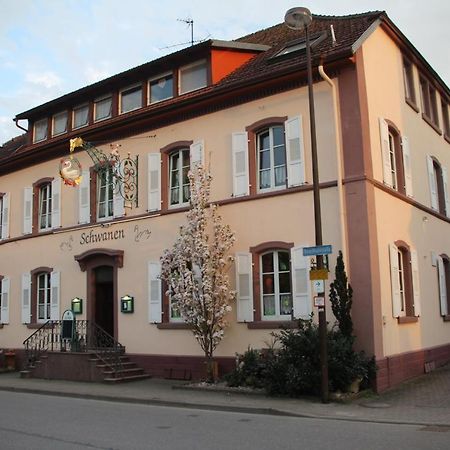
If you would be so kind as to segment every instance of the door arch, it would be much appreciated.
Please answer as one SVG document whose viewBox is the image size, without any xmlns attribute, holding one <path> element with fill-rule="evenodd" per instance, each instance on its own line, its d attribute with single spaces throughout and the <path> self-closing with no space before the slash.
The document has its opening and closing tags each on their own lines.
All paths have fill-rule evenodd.
<svg viewBox="0 0 450 450">
<path fill-rule="evenodd" d="M 97 323 L 116 339 L 118 336 L 118 290 L 117 285 L 118 273 L 118 269 L 123 267 L 124 250 L 98 249 L 92 249 L 75 256 L 75 260 L 79 263 L 80 269 L 87 274 L 86 280 L 87 284 L 86 312 L 87 316 L 87 320 Z"/>
</svg>

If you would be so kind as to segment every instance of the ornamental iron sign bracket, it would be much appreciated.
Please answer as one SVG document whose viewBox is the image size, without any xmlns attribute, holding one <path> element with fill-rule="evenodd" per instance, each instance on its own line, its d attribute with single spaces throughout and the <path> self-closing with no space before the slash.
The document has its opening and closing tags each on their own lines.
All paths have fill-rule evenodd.
<svg viewBox="0 0 450 450">
<path fill-rule="evenodd" d="M 106 154 L 91 143 L 83 141 L 81 137 L 70 139 L 70 154 L 69 158 L 63 158 L 60 163 L 60 174 L 66 184 L 73 186 L 78 186 L 81 181 L 82 175 L 81 165 L 77 159 L 73 156 L 74 149 L 82 149 L 86 151 L 94 164 L 94 171 L 101 177 L 102 181 L 112 183 L 114 193 L 118 194 L 124 199 L 126 207 L 138 207 L 138 155 L 133 160 L 129 152 L 126 158 L 120 159 L 119 149 L 120 145 L 116 144 L 110 144 L 111 150 L 109 154 Z"/>
</svg>

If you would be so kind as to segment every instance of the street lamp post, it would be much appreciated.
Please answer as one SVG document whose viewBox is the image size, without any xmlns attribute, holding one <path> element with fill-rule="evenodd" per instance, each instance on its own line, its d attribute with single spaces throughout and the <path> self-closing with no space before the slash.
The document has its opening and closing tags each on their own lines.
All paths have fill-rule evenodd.
<svg viewBox="0 0 450 450">
<path fill-rule="evenodd" d="M 314 216 L 315 224 L 315 243 L 317 247 L 323 245 L 322 232 L 319 178 L 317 146 L 314 102 L 311 53 L 309 31 L 309 26 L 312 21 L 312 15 L 308 8 L 300 7 L 290 8 L 286 13 L 284 21 L 289 28 L 297 30 L 305 30 L 307 65 L 309 104 L 311 147 L 312 165 L 313 187 Z M 321 379 L 321 395 L 323 403 L 327 403 L 329 398 L 328 383 L 327 342 L 327 329 L 325 303 L 323 307 L 319 307 L 319 327 L 320 349 Z M 322 254 L 316 256 L 317 269 L 322 270 L 324 267 Z"/>
</svg>

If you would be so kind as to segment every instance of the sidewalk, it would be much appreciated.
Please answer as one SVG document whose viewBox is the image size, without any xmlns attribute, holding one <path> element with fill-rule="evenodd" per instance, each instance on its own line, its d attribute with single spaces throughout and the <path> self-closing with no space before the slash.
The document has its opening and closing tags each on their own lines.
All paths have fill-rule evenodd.
<svg viewBox="0 0 450 450">
<path fill-rule="evenodd" d="M 429 374 L 406 383 L 399 388 L 380 395 L 372 395 L 355 399 L 348 403 L 336 403 L 322 404 L 320 400 L 311 398 L 295 399 L 268 397 L 264 395 L 217 391 L 209 389 L 190 388 L 183 382 L 170 380 L 150 379 L 129 383 L 113 385 L 108 384 L 20 378 L 19 373 L 0 373 L 0 390 L 23 392 L 84 398 L 111 401 L 220 410 L 266 414 L 291 415 L 291 416 L 373 422 L 411 424 L 427 426 L 441 426 L 450 429 L 450 364 Z"/>
</svg>

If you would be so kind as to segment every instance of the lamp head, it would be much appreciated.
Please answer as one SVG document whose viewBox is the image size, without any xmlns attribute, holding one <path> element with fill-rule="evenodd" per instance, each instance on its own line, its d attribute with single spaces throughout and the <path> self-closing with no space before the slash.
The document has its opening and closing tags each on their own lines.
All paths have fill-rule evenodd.
<svg viewBox="0 0 450 450">
<path fill-rule="evenodd" d="M 292 29 L 298 30 L 302 30 L 306 28 L 311 24 L 312 20 L 312 15 L 309 9 L 305 7 L 295 7 L 288 10 L 285 15 L 284 21 L 287 26 Z"/>
</svg>

